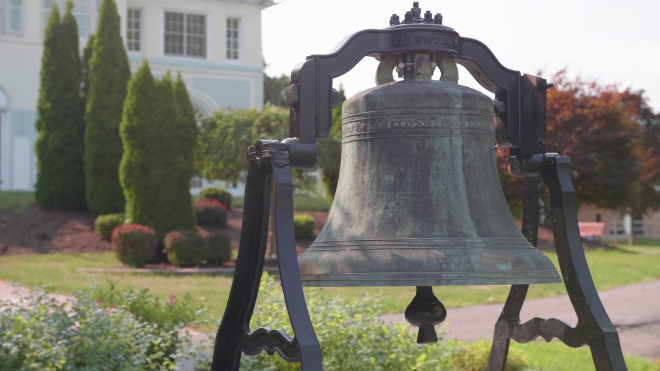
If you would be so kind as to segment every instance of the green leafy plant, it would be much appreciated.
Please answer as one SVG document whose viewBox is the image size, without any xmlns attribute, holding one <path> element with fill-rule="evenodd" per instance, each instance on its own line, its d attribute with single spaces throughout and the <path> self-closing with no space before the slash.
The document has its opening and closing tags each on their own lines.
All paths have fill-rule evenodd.
<svg viewBox="0 0 660 371">
<path fill-rule="evenodd" d="M 451 355 L 451 364 L 454 369 L 460 371 L 486 371 L 491 351 L 492 341 L 483 339 L 473 343 L 463 343 L 458 348 L 454 349 Z M 523 371 L 529 364 L 529 359 L 521 350 L 514 348 L 510 348 L 508 353 L 505 371 Z"/>
<path fill-rule="evenodd" d="M 198 224 L 208 226 L 225 226 L 227 221 L 227 215 L 226 206 L 220 203 L 219 201 L 211 199 L 203 199 L 195 202 L 193 206 Z"/>
<path fill-rule="evenodd" d="M 232 195 L 227 190 L 219 188 L 205 188 L 200 193 L 200 199 L 210 199 L 219 201 L 222 204 L 228 208 L 226 209 L 231 209 L 232 199 Z"/>
<path fill-rule="evenodd" d="M 117 287 L 117 283 L 109 280 L 104 285 L 94 281 L 90 284 L 89 296 L 103 309 L 119 309 L 127 311 L 140 321 L 155 324 L 159 327 L 171 329 L 180 327 L 202 319 L 206 310 L 187 293 L 181 296 L 171 292 L 168 299 L 163 302 L 156 296 L 151 294 L 148 289 L 137 289 L 130 287 L 121 290 Z"/>
<path fill-rule="evenodd" d="M 231 259 L 231 243 L 229 239 L 225 236 L 219 234 L 215 234 L 207 237 L 206 239 L 209 247 L 210 253 L 208 260 L 209 264 L 217 265 L 221 265 Z"/>
<path fill-rule="evenodd" d="M 113 230 L 111 240 L 113 252 L 118 260 L 124 264 L 134 267 L 141 267 L 151 259 L 155 255 L 157 242 L 153 229 L 137 224 L 131 224 L 127 225 L 120 225 Z"/>
<path fill-rule="evenodd" d="M 315 218 L 313 216 L 306 214 L 301 214 L 297 215 L 294 215 L 294 227 L 295 237 L 308 238 L 314 237 L 314 231 L 316 224 Z"/>
<path fill-rule="evenodd" d="M 207 241 L 200 235 L 197 232 L 184 230 L 182 231 L 174 231 L 167 234 L 164 240 L 165 247 L 163 251 L 167 254 L 168 259 L 174 266 L 185 267 L 207 264 L 210 256 L 210 250 Z"/>
<path fill-rule="evenodd" d="M 358 300 L 349 302 L 339 296 L 329 297 L 321 297 L 318 291 L 312 291 L 306 298 L 311 318 L 321 345 L 324 370 L 327 371 L 442 370 L 446 369 L 449 350 L 442 342 L 421 346 L 416 343 L 416 334 L 406 330 L 406 325 L 401 323 L 387 324 L 380 319 L 382 312 L 382 297 L 366 295 Z M 251 323 L 251 329 L 255 330 L 259 326 L 282 329 L 289 335 L 293 335 L 280 285 L 269 274 L 264 274 L 261 279 L 260 296 L 263 300 L 256 306 Z M 263 353 L 255 357 L 242 356 L 241 371 L 286 370 L 300 370 L 300 364 L 291 364 L 283 360 L 279 355 L 269 356 Z M 201 350 L 194 370 L 200 371 L 210 369 L 211 350 Z M 214 335 L 209 335 L 212 342 Z"/>
<path fill-rule="evenodd" d="M 43 370 L 48 371 L 71 370 L 99 371 L 112 370 L 132 371 L 155 370 L 163 371 L 173 369 L 177 358 L 190 356 L 186 349 L 190 349 L 190 334 L 179 334 L 180 326 L 166 327 L 140 320 L 124 308 L 105 310 L 95 303 L 90 291 L 74 292 L 75 299 L 61 303 L 48 296 L 42 288 L 35 288 L 18 302 L 3 302 L 0 314 L 0 363 L 3 371 Z"/>
<path fill-rule="evenodd" d="M 95 220 L 95 231 L 102 239 L 106 240 L 110 240 L 113 230 L 117 227 L 123 224 L 125 220 L 125 213 L 116 213 L 114 214 L 110 214 L 98 216 Z"/>
</svg>

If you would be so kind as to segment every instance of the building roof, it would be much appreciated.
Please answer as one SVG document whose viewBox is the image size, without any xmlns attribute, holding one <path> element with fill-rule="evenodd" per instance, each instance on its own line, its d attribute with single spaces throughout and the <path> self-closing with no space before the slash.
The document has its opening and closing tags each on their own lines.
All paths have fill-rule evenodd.
<svg viewBox="0 0 660 371">
<path fill-rule="evenodd" d="M 222 0 L 224 1 L 240 3 L 244 3 L 251 4 L 259 5 L 265 8 L 268 7 L 278 4 L 279 2 L 275 0 Z"/>
</svg>

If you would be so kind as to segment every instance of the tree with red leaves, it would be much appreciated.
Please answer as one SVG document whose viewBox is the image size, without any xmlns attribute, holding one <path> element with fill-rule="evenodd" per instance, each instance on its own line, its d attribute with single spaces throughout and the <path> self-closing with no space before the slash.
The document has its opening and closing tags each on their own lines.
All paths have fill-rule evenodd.
<svg viewBox="0 0 660 371">
<path fill-rule="evenodd" d="M 595 81 L 569 80 L 563 69 L 553 76 L 552 81 L 556 86 L 548 91 L 547 102 L 547 130 L 548 152 L 557 152 L 572 159 L 572 175 L 578 202 L 602 208 L 638 213 L 642 213 L 652 208 L 657 210 L 660 205 L 660 131 L 660 116 L 653 113 L 646 103 L 641 91 L 622 90 L 616 85 L 598 85 Z M 516 217 L 520 217 L 522 202 L 522 185 L 525 179 L 512 177 L 508 174 L 506 157 L 498 159 L 503 188 L 510 206 Z"/>
</svg>

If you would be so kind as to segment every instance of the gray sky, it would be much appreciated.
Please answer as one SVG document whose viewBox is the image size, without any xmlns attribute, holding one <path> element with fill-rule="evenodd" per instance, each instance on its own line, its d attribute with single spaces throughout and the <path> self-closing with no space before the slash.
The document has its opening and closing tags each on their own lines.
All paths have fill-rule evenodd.
<svg viewBox="0 0 660 371">
<path fill-rule="evenodd" d="M 456 0 L 452 1 L 420 0 L 420 6 L 424 11 L 441 12 L 444 17 L 444 24 L 457 30 L 461 36 L 478 39 L 488 45 L 503 65 L 511 69 L 533 74 L 541 69 L 544 78 L 565 67 L 570 76 L 580 76 L 586 79 L 595 79 L 602 84 L 616 83 L 645 91 L 656 111 L 660 109 L 660 0 L 554 0 L 550 1 L 532 0 Z M 401 16 L 412 7 L 412 1 L 404 0 L 287 0 L 263 11 L 263 56 L 269 65 L 266 71 L 269 75 L 289 74 L 293 66 L 305 60 L 306 55 L 329 53 L 345 36 L 363 29 L 387 27 L 390 15 L 395 12 Z M 366 57 L 354 70 L 334 80 L 336 85 L 343 84 L 348 96 L 373 86 L 377 61 Z M 459 70 L 461 84 L 480 88 L 465 70 Z"/>
</svg>

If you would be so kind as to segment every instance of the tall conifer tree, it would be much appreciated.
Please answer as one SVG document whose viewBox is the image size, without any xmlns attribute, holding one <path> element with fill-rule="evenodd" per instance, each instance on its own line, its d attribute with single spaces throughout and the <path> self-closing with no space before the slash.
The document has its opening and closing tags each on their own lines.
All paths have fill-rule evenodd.
<svg viewBox="0 0 660 371">
<path fill-rule="evenodd" d="M 134 222 L 152 227 L 156 232 L 158 239 L 162 240 L 167 233 L 174 230 L 195 229 L 194 217 L 189 190 L 189 184 L 192 173 L 192 159 L 196 128 L 189 99 L 187 106 L 176 98 L 183 96 L 180 86 L 176 88 L 168 72 L 160 82 L 153 79 L 146 60 L 129 83 L 123 118 L 120 131 L 124 145 L 124 152 L 120 168 L 120 177 L 127 202 L 126 207 L 127 218 Z"/>
<path fill-rule="evenodd" d="M 157 107 L 156 83 L 153 78 L 148 63 L 145 61 L 132 78 L 128 85 L 128 92 L 123 109 L 123 117 L 120 127 L 120 131 L 124 149 L 119 170 L 120 179 L 126 201 L 125 209 L 127 219 L 132 222 L 154 227 L 152 213 L 157 203 L 167 201 L 159 199 L 159 195 L 153 193 L 153 181 L 155 170 L 153 164 L 153 160 L 157 155 L 155 148 L 158 144 L 154 135 L 157 133 L 159 117 L 155 114 Z"/>
<path fill-rule="evenodd" d="M 79 53 L 78 31 L 75 19 L 72 14 L 73 3 L 69 1 L 65 15 L 60 22 L 59 8 L 55 2 L 45 31 L 42 62 L 40 94 L 38 102 L 36 128 L 39 134 L 35 147 L 38 160 L 37 168 L 36 199 L 39 206 L 48 209 L 85 209 L 85 180 L 82 161 L 84 124 L 81 98 L 80 94 L 81 64 Z"/>
<path fill-rule="evenodd" d="M 175 107 L 177 111 L 177 121 L 172 140 L 172 144 L 176 149 L 176 158 L 177 160 L 175 180 L 175 194 L 174 198 L 176 213 L 180 216 L 181 220 L 177 222 L 181 227 L 186 229 L 195 227 L 194 216 L 190 194 L 190 181 L 194 174 L 194 152 L 197 141 L 198 129 L 193 107 L 185 85 L 179 72 L 174 87 Z"/>
<path fill-rule="evenodd" d="M 114 0 L 103 0 L 99 10 L 99 20 L 90 65 L 90 83 L 86 109 L 85 154 L 84 158 L 87 189 L 86 197 L 89 209 L 93 214 L 104 214 L 123 211 L 126 202 L 119 178 L 118 170 L 123 151 L 122 142 L 119 133 L 119 125 L 122 119 L 122 109 L 126 95 L 126 87 L 130 77 L 129 63 L 120 33 L 120 20 Z"/>
<path fill-rule="evenodd" d="M 82 60 L 81 95 L 83 98 L 83 102 L 86 107 L 87 97 L 89 93 L 89 88 L 90 82 L 89 77 L 90 69 L 89 67 L 92 55 L 93 55 L 93 47 L 96 39 L 94 34 L 88 36 L 88 40 L 83 52 Z"/>
</svg>

